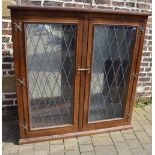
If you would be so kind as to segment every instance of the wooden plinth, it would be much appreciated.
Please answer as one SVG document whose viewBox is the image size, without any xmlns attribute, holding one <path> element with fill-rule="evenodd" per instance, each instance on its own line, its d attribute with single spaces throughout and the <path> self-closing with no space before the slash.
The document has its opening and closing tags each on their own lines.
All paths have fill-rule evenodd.
<svg viewBox="0 0 155 155">
<path fill-rule="evenodd" d="M 121 130 L 123 130 L 132 129 L 132 125 L 124 125 L 126 126 L 112 127 L 113 128 L 100 129 L 87 131 L 83 131 L 71 133 L 63 134 L 59 135 L 55 135 L 40 137 L 29 138 L 23 139 L 19 139 L 18 145 L 19 144 L 23 144 L 32 143 L 39 142 L 48 141 L 60 139 L 75 137 L 88 135 L 95 134 L 110 132 Z"/>
</svg>

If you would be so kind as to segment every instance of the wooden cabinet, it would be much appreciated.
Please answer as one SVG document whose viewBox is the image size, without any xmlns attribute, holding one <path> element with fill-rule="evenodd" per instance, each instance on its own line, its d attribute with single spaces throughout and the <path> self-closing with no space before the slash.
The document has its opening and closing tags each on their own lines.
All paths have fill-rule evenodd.
<svg viewBox="0 0 155 155">
<path fill-rule="evenodd" d="M 70 137 L 98 133 L 108 131 L 118 130 L 131 128 L 131 119 L 135 94 L 138 75 L 147 20 L 149 14 L 123 12 L 103 10 L 87 9 L 51 8 L 28 7 L 10 6 L 13 32 L 13 38 L 14 58 L 16 78 L 16 86 L 18 101 L 20 139 L 19 144 L 24 143 Z"/>
</svg>

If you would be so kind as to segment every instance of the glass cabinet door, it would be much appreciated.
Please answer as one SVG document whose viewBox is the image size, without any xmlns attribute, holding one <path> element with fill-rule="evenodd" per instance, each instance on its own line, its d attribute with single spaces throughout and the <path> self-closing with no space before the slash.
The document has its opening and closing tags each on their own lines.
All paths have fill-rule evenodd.
<svg viewBox="0 0 155 155">
<path fill-rule="evenodd" d="M 87 115 L 85 111 L 85 119 L 84 123 L 89 124 L 99 123 L 100 124 L 108 121 L 119 120 L 124 119 L 126 104 L 127 104 L 128 90 L 129 86 L 131 69 L 133 60 L 133 56 L 134 52 L 137 33 L 137 26 L 108 24 L 108 23 L 104 24 L 100 23 L 95 23 L 95 19 L 90 27 L 89 34 L 90 39 L 89 40 L 88 59 L 91 59 L 90 64 L 86 64 L 91 66 L 91 75 L 87 75 L 90 76 L 88 87 L 89 91 L 88 96 L 86 96 L 86 102 Z"/>
<path fill-rule="evenodd" d="M 78 100 L 74 100 L 78 95 L 78 78 L 75 79 L 76 64 L 78 64 L 77 57 L 77 37 L 79 32 L 77 23 L 69 24 L 71 23 L 25 23 L 25 37 L 26 47 L 27 69 L 29 106 L 29 118 L 30 130 L 42 129 L 47 128 L 54 128 L 77 125 L 75 121 L 78 116 Z"/>
<path fill-rule="evenodd" d="M 121 26 L 99 25 L 95 25 L 94 28 L 93 49 L 92 68 L 91 88 L 90 95 L 90 104 L 88 121 L 90 122 L 102 120 L 119 118 L 123 118 L 128 88 L 130 71 L 131 69 L 132 59 L 135 41 L 136 33 L 136 27 L 126 26 Z"/>
</svg>

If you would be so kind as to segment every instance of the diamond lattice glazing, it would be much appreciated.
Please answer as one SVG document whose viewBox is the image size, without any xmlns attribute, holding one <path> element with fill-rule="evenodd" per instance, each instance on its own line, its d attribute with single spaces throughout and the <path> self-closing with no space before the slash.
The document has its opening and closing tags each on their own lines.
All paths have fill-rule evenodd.
<svg viewBox="0 0 155 155">
<path fill-rule="evenodd" d="M 124 113 L 124 107 L 126 102 L 128 86 L 129 82 L 129 77 L 131 66 L 134 47 L 135 43 L 134 43 L 136 35 L 136 27 L 120 26 L 96 25 L 95 24 L 94 31 L 93 54 L 92 78 L 91 81 L 90 104 L 88 121 L 90 122 L 103 120 L 107 119 L 122 118 Z"/>
<path fill-rule="evenodd" d="M 25 24 L 26 37 L 27 59 L 29 91 L 30 105 L 30 118 L 31 128 L 42 128 L 51 127 L 68 124 L 72 124 L 73 112 L 73 97 L 74 81 L 75 59 L 76 41 L 77 29 L 77 25 L 63 24 Z"/>
</svg>

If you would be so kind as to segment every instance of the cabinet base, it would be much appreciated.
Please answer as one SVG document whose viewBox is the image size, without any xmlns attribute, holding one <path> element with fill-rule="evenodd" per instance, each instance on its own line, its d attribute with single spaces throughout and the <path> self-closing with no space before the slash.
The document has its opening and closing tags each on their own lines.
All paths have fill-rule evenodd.
<svg viewBox="0 0 155 155">
<path fill-rule="evenodd" d="M 121 130 L 125 130 L 133 128 L 132 127 L 132 125 L 126 125 L 124 126 L 115 127 L 109 128 L 99 129 L 95 130 L 83 131 L 71 133 L 69 133 L 58 135 L 45 136 L 41 137 L 35 137 L 31 138 L 19 139 L 18 145 L 19 144 L 25 144 L 29 143 L 40 142 L 54 140 L 68 138 L 82 136 L 94 134 L 96 134 L 115 131 Z"/>
</svg>

